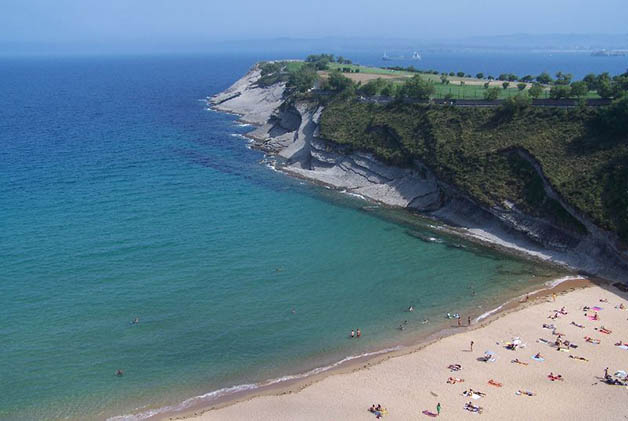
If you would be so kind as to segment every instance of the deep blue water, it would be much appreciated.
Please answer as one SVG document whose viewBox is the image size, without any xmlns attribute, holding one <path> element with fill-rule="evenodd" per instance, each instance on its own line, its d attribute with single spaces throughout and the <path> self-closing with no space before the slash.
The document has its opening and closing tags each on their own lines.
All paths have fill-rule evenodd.
<svg viewBox="0 0 628 421">
<path fill-rule="evenodd" d="M 460 241 L 440 237 L 439 242 L 425 242 L 407 234 L 408 226 L 390 220 L 400 213 L 382 211 L 384 219 L 362 209 L 365 203 L 284 177 L 259 164 L 264 155 L 246 148 L 246 141 L 232 135 L 249 130 L 236 124 L 235 117 L 207 110 L 202 98 L 222 90 L 241 76 L 260 56 L 200 56 L 0 59 L 0 324 L 0 419 L 98 419 L 176 404 L 189 397 L 225 387 L 302 372 L 350 356 L 394 345 L 413 335 L 443 327 L 442 314 L 454 310 L 476 316 L 505 298 L 534 287 L 552 271 L 473 247 L 453 248 Z M 346 340 L 347 331 L 358 326 L 365 333 L 360 342 Z M 394 328 L 406 318 L 410 326 L 403 334 Z M 357 58 L 365 64 L 376 64 L 378 56 Z M 418 308 L 413 314 L 403 312 L 410 303 Z M 117 369 L 125 370 L 124 377 L 113 376 Z M 426 229 L 419 220 L 414 230 Z M 140 324 L 129 324 L 137 316 Z"/>
</svg>

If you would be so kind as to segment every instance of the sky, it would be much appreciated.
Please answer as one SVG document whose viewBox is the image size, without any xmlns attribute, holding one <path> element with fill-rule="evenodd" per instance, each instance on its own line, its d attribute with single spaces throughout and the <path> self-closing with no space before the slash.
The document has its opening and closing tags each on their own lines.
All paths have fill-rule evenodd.
<svg viewBox="0 0 628 421">
<path fill-rule="evenodd" d="M 0 11 L 0 48 L 25 48 L 35 45 L 63 46 L 86 49 L 144 48 L 171 47 L 235 40 L 278 38 L 366 37 L 420 39 L 460 38 L 518 33 L 540 34 L 545 33 L 594 33 L 617 34 L 628 32 L 628 0 L 530 0 L 511 2 L 492 0 L 310 0 L 306 1 L 288 0 L 2 0 Z"/>
</svg>

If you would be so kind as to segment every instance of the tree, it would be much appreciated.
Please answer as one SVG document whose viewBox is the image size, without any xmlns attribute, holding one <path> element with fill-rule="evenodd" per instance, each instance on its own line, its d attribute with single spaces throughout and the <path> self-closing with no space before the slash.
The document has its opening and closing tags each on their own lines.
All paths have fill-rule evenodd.
<svg viewBox="0 0 628 421">
<path fill-rule="evenodd" d="M 484 88 L 487 89 L 490 87 L 490 82 L 485 82 L 484 84 Z"/>
<path fill-rule="evenodd" d="M 338 92 L 342 92 L 353 85 L 353 82 L 348 78 L 343 75 L 338 71 L 334 71 L 330 73 L 328 82 L 330 89 Z"/>
<path fill-rule="evenodd" d="M 377 94 L 379 89 L 378 83 L 376 81 L 372 80 L 361 86 L 358 90 L 360 94 L 367 96 L 373 96 Z M 380 80 L 382 79 L 377 79 Z"/>
<path fill-rule="evenodd" d="M 455 77 L 455 73 L 453 72 L 449 72 L 449 76 L 453 77 L 454 75 Z"/>
<path fill-rule="evenodd" d="M 395 90 L 395 85 L 391 82 L 387 81 L 384 85 L 381 90 L 381 95 L 389 97 L 394 96 Z"/>
<path fill-rule="evenodd" d="M 550 90 L 550 98 L 553 99 L 565 99 L 570 97 L 571 95 L 571 90 L 570 86 L 566 85 L 554 85 Z"/>
<path fill-rule="evenodd" d="M 502 83 L 503 89 L 505 90 L 509 87 L 510 83 L 511 82 L 506 81 Z"/>
<path fill-rule="evenodd" d="M 343 57 L 342 56 L 338 56 L 336 60 L 337 63 L 341 64 L 345 63 L 345 61 Z"/>
<path fill-rule="evenodd" d="M 476 78 L 478 79 L 482 79 L 484 78 L 484 74 L 481 72 L 480 72 L 476 74 Z"/>
<path fill-rule="evenodd" d="M 532 98 L 536 99 L 537 98 L 543 93 L 543 88 L 541 84 L 537 83 L 535 83 L 528 91 L 528 95 Z"/>
<path fill-rule="evenodd" d="M 449 84 L 450 82 L 446 75 L 441 75 L 440 79 L 442 84 L 445 85 Z"/>
<path fill-rule="evenodd" d="M 568 73 L 566 74 L 560 71 L 556 73 L 556 79 L 555 84 L 562 85 L 568 85 L 570 84 L 573 77 L 573 75 Z"/>
<path fill-rule="evenodd" d="M 435 92 L 434 85 L 422 79 L 420 75 L 414 75 L 413 77 L 405 82 L 399 93 L 403 97 L 423 100 L 427 99 Z"/>
<path fill-rule="evenodd" d="M 495 87 L 487 89 L 484 93 L 484 99 L 488 101 L 493 101 L 499 98 L 500 93 L 500 89 L 496 87 Z"/>
<path fill-rule="evenodd" d="M 541 83 L 542 84 L 548 84 L 552 82 L 552 78 L 551 77 L 547 72 L 543 72 L 536 77 L 537 82 Z"/>
<path fill-rule="evenodd" d="M 288 87 L 295 89 L 298 92 L 305 92 L 312 88 L 314 84 L 318 78 L 318 76 L 314 67 L 312 64 L 306 64 L 296 71 L 291 73 L 289 79 L 287 83 Z"/>
<path fill-rule="evenodd" d="M 621 99 L 614 101 L 612 105 L 601 110 L 600 112 L 599 119 L 602 126 L 606 131 L 613 135 L 627 137 L 628 135 L 628 95 L 624 95 Z"/>
<path fill-rule="evenodd" d="M 496 79 L 491 75 L 490 74 L 487 78 L 489 81 L 492 80 Z"/>
<path fill-rule="evenodd" d="M 531 105 L 531 98 L 527 95 L 523 93 L 519 93 L 514 96 L 507 98 L 504 102 L 501 108 L 502 112 L 513 115 L 525 109 Z"/>
<path fill-rule="evenodd" d="M 611 81 L 609 77 L 601 77 L 599 76 L 597 81 L 597 93 L 603 98 L 607 99 L 612 98 L 615 93 L 615 90 Z"/>
<path fill-rule="evenodd" d="M 533 76 L 528 74 L 528 75 L 523 76 L 521 79 L 522 82 L 530 83 L 531 82 L 535 79 L 534 78 Z"/>
<path fill-rule="evenodd" d="M 527 86 L 527 84 L 525 83 L 519 83 L 518 82 L 517 87 L 519 91 L 523 91 Z"/>
<path fill-rule="evenodd" d="M 597 79 L 595 74 L 591 73 L 588 73 L 583 79 L 583 81 L 587 84 L 588 90 L 592 91 L 597 89 Z"/>
<path fill-rule="evenodd" d="M 465 75 L 465 73 L 463 72 L 457 72 L 456 76 L 457 75 L 459 77 L 464 77 Z"/>
<path fill-rule="evenodd" d="M 574 96 L 578 98 L 586 96 L 589 90 L 588 87 L 587 83 L 584 81 L 578 81 L 571 83 L 571 95 Z"/>
</svg>

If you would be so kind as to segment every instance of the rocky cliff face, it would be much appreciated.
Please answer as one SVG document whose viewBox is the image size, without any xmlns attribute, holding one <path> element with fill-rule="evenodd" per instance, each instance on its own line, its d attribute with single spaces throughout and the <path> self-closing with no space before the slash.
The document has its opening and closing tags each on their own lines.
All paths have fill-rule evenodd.
<svg viewBox="0 0 628 421">
<path fill-rule="evenodd" d="M 539 165 L 524 151 L 517 151 L 524 159 L 529 160 L 543 179 L 548 196 L 560 201 L 567 211 L 588 229 L 586 233 L 569 232 L 546 220 L 527 215 L 506 203 L 502 207 L 488 208 L 479 205 L 464 193 L 439 180 L 423 162 L 415 161 L 411 168 L 397 168 L 382 163 L 369 154 L 352 151 L 319 137 L 318 124 L 322 109 L 318 104 L 305 101 L 293 103 L 282 98 L 286 86 L 279 84 L 264 88 L 255 86 L 261 72 L 255 66 L 250 72 L 224 92 L 209 99 L 215 109 L 240 114 L 243 121 L 256 124 L 257 128 L 247 135 L 254 140 L 254 147 L 275 155 L 277 168 L 285 173 L 359 195 L 386 205 L 405 208 L 436 218 L 453 226 L 456 232 L 493 245 L 610 279 L 628 281 L 628 259 L 615 245 L 613 234 L 601 230 L 561 200 L 548 183 Z"/>
</svg>

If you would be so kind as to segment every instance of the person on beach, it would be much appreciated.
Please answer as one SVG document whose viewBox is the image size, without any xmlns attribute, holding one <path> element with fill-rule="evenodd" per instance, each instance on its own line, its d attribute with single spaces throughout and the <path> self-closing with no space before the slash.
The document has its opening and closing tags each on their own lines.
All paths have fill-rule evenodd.
<svg viewBox="0 0 628 421">
<path fill-rule="evenodd" d="M 471 319 L 469 315 L 468 318 L 468 326 L 471 326 Z"/>
<path fill-rule="evenodd" d="M 470 344 L 470 350 L 472 353 L 473 349 L 474 341 L 471 341 Z"/>
<path fill-rule="evenodd" d="M 124 372 L 120 369 L 118 369 L 115 374 L 118 377 L 122 377 L 124 374 Z"/>
<path fill-rule="evenodd" d="M 552 298 L 554 303 L 556 300 L 556 294 L 554 293 L 552 293 Z"/>
<path fill-rule="evenodd" d="M 459 317 L 457 320 L 458 327 L 461 327 L 461 320 Z"/>
<path fill-rule="evenodd" d="M 356 331 L 357 333 L 357 338 L 360 338 L 361 334 L 361 332 L 359 328 L 358 327 Z"/>
<path fill-rule="evenodd" d="M 350 336 L 352 338 L 356 337 L 355 336 L 355 332 L 352 328 Z"/>
<path fill-rule="evenodd" d="M 439 416 L 441 411 L 441 406 L 440 402 L 438 402 L 436 408 L 437 412 L 437 416 Z"/>
<path fill-rule="evenodd" d="M 608 376 L 608 368 L 607 366 L 604 370 L 604 378 L 607 378 Z"/>
<path fill-rule="evenodd" d="M 411 304 L 408 309 L 409 312 L 413 312 L 414 310 L 414 308 Z"/>
</svg>

